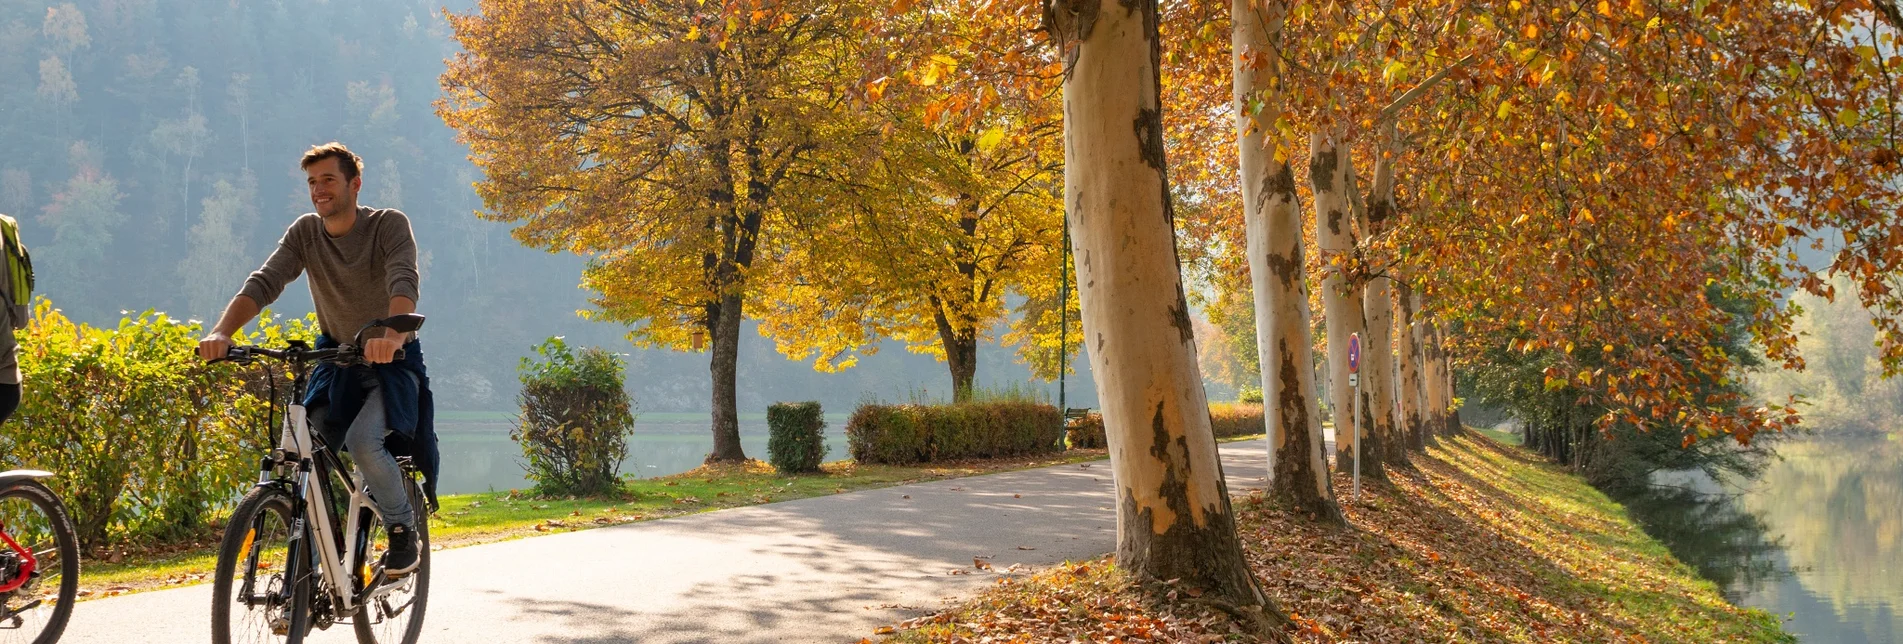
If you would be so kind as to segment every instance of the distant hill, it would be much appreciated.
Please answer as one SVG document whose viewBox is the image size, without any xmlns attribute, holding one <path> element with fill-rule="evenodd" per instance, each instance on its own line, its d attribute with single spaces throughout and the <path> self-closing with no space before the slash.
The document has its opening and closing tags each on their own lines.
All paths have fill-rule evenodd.
<svg viewBox="0 0 1903 644">
<path fill-rule="evenodd" d="M 541 339 L 551 335 L 630 351 L 629 387 L 643 411 L 696 411 L 709 407 L 708 365 L 705 355 L 631 350 L 620 327 L 583 322 L 574 313 L 589 306 L 577 284 L 584 259 L 521 248 L 502 225 L 478 220 L 477 172 L 433 108 L 444 60 L 457 52 L 438 0 L 332 0 L 321 2 L 174 0 L 0 0 L 0 211 L 21 218 L 44 292 L 72 317 L 95 324 L 115 324 L 122 310 L 158 309 L 183 318 L 211 319 L 264 258 L 293 217 L 311 210 L 296 159 L 310 145 L 338 139 L 365 158 L 364 205 L 402 208 L 411 217 L 421 249 L 426 348 L 442 403 L 458 409 L 507 409 L 514 405 L 516 361 Z M 822 400 L 830 410 L 844 410 L 865 395 L 897 400 L 920 388 L 945 396 L 951 379 L 943 365 L 894 345 L 842 375 L 821 375 L 777 355 L 768 341 L 748 333 L 740 364 L 741 412 L 759 412 L 775 400 Z M 989 345 L 980 351 L 980 384 L 1022 382 L 1030 377 L 1008 350 Z M 296 315 L 310 310 L 308 293 L 297 285 L 273 308 Z M 1095 404 L 1089 379 L 1073 379 L 1073 405 Z M 451 11 L 466 11 L 472 2 L 452 0 Z"/>
</svg>

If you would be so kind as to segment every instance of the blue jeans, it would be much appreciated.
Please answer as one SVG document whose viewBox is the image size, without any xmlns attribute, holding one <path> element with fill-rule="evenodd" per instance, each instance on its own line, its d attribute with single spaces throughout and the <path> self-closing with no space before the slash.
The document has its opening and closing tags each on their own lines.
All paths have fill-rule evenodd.
<svg viewBox="0 0 1903 644">
<path fill-rule="evenodd" d="M 347 377 L 358 377 L 365 394 L 365 403 L 357 416 L 350 424 L 340 444 L 350 453 L 374 503 L 386 526 L 404 525 L 413 527 L 414 513 L 408 495 L 408 479 L 403 473 L 395 458 L 386 448 L 385 441 L 392 430 L 388 426 L 380 380 L 374 371 L 353 369 Z M 324 428 L 329 409 L 327 405 L 310 408 L 309 417 L 313 432 L 326 432 L 326 438 L 335 438 Z M 337 441 L 326 440 L 335 449 Z M 415 378 L 406 373 L 404 377 Z"/>
</svg>

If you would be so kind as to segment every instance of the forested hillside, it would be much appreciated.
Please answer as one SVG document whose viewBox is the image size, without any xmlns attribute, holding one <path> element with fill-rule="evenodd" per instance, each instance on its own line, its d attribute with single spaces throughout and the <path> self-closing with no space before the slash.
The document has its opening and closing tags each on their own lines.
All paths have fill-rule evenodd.
<svg viewBox="0 0 1903 644">
<path fill-rule="evenodd" d="M 162 2 L 156 0 L 0 1 L 0 182 L 0 211 L 20 219 L 35 258 L 41 291 L 75 319 L 98 325 L 115 324 L 122 311 L 155 309 L 195 320 L 213 318 L 294 217 L 311 210 L 296 159 L 310 144 L 341 140 L 366 159 L 362 204 L 404 209 L 415 225 L 424 280 L 420 309 L 432 318 L 425 336 L 440 399 L 452 408 L 497 409 L 513 405 L 516 360 L 549 334 L 630 351 L 630 386 L 641 410 L 702 411 L 708 403 L 704 355 L 634 350 L 621 340 L 625 327 L 581 321 L 574 312 L 589 305 L 578 285 L 583 260 L 520 247 L 505 225 L 480 219 L 467 150 L 434 112 L 444 60 L 456 51 L 437 0 Z M 949 395 L 943 364 L 893 348 L 843 374 L 823 375 L 775 355 L 772 344 L 750 331 L 743 335 L 740 381 L 741 410 L 755 413 L 774 400 L 817 399 L 840 411 L 866 394 L 894 399 L 914 388 Z M 985 384 L 1028 378 L 1009 350 L 989 344 L 980 352 Z M 309 294 L 298 285 L 272 308 L 284 314 L 309 311 Z M 1075 381 L 1073 405 L 1095 399 L 1087 378 Z M 469 3 L 451 0 L 449 11 L 465 11 Z"/>
</svg>

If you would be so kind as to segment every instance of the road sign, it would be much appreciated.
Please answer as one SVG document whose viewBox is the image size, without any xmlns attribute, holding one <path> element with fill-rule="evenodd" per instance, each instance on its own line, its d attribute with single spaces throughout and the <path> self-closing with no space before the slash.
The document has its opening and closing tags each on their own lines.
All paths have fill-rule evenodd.
<svg viewBox="0 0 1903 644">
<path fill-rule="evenodd" d="M 1358 386 L 1358 373 L 1350 373 L 1348 377 L 1348 382 L 1352 388 Z"/>
<path fill-rule="evenodd" d="M 1349 370 L 1351 373 L 1358 372 L 1360 353 L 1360 345 L 1358 333 L 1350 335 L 1348 346 L 1348 354 Z"/>
</svg>

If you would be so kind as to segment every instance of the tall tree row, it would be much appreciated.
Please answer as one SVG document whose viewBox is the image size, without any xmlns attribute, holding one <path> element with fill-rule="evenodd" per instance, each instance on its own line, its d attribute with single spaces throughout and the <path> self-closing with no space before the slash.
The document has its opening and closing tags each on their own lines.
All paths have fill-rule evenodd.
<svg viewBox="0 0 1903 644">
<path fill-rule="evenodd" d="M 1243 556 L 1199 375 L 1188 306 L 1179 268 L 1164 142 L 1159 17 L 1156 1 L 1052 0 L 1044 6 L 1052 39 L 1065 53 L 1068 72 L 1065 81 L 1065 205 L 1074 215 L 1072 227 L 1086 338 L 1099 391 L 1118 492 L 1118 561 L 1145 581 L 1179 580 L 1207 590 L 1237 606 L 1274 610 L 1257 585 Z"/>
</svg>

